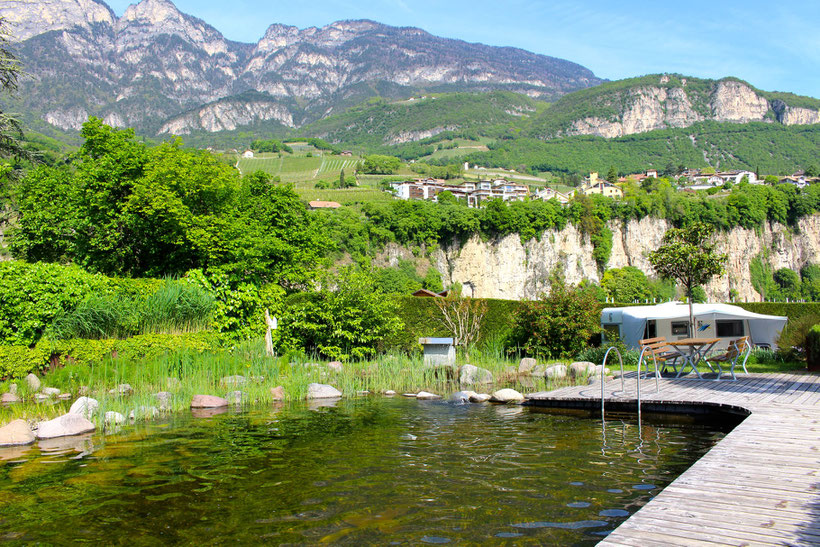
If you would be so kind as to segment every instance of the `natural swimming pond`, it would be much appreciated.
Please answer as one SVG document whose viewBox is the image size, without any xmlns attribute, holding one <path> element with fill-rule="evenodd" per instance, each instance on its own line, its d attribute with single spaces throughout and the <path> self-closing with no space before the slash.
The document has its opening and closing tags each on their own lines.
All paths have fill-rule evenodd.
<svg viewBox="0 0 820 547">
<path fill-rule="evenodd" d="M 608 421 L 604 447 L 600 420 L 515 406 L 450 404 L 445 402 L 371 397 L 340 401 L 335 406 L 311 408 L 304 403 L 203 417 L 180 414 L 155 423 L 124 428 L 120 434 L 63 440 L 14 452 L 0 449 L 0 453 L 0 541 L 62 543 L 81 541 L 109 544 L 203 544 L 224 543 L 319 544 L 527 543 L 593 544 L 626 519 L 723 437 L 725 429 L 677 423 L 642 423 L 630 421 Z"/>
</svg>

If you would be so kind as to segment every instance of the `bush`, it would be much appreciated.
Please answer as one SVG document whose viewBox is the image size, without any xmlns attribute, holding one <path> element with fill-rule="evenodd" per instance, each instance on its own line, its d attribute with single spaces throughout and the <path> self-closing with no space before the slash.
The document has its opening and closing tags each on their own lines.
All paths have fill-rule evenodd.
<svg viewBox="0 0 820 547">
<path fill-rule="evenodd" d="M 588 361 L 597 364 L 602 364 L 605 356 L 610 347 L 616 347 L 620 353 L 625 367 L 633 366 L 637 366 L 640 352 L 627 349 L 623 343 L 618 342 L 610 344 L 606 344 L 598 347 L 589 347 L 576 354 L 575 359 L 579 361 Z M 618 360 L 617 355 L 613 352 L 610 356 L 607 362 L 607 368 L 613 371 L 620 369 L 620 363 Z M 649 358 L 650 367 L 655 366 L 651 358 Z"/>
<path fill-rule="evenodd" d="M 802 359 L 806 356 L 808 339 L 809 333 L 813 327 L 820 323 L 820 315 L 810 314 L 789 321 L 781 333 L 777 341 L 780 352 L 786 355 L 790 355 L 794 359 Z"/>
<path fill-rule="evenodd" d="M 577 355 L 586 347 L 593 336 L 601 332 L 600 321 L 600 305 L 593 292 L 576 286 L 568 286 L 561 277 L 553 276 L 549 294 L 542 296 L 540 300 L 524 302 L 516 315 L 515 323 L 510 336 L 511 345 L 516 346 L 530 355 L 540 356 L 548 358 L 563 358 Z"/>
<path fill-rule="evenodd" d="M 806 350 L 807 366 L 809 370 L 817 371 L 820 370 L 820 323 L 812 327 L 807 334 L 806 343 Z"/>
</svg>

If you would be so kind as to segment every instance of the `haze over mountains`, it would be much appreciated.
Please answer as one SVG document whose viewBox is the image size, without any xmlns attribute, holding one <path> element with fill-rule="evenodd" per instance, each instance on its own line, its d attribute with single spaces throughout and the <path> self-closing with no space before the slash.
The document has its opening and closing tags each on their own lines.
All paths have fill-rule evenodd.
<svg viewBox="0 0 820 547">
<path fill-rule="evenodd" d="M 169 0 L 141 0 L 119 17 L 101 0 L 6 0 L 0 4 L 0 15 L 11 22 L 18 53 L 28 75 L 10 109 L 23 113 L 28 123 L 38 119 L 64 130 L 76 130 L 93 114 L 113 126 L 132 126 L 148 134 L 183 134 L 259 127 L 282 132 L 303 127 L 314 136 L 358 140 L 356 131 L 378 136 L 382 145 L 411 141 L 440 133 L 485 124 L 519 124 L 522 134 L 542 140 L 574 135 L 595 135 L 610 138 L 661 129 L 687 127 L 703 121 L 736 122 L 764 121 L 789 125 L 820 123 L 820 100 L 758 90 L 737 79 L 709 80 L 672 75 L 657 75 L 605 83 L 586 68 L 572 62 L 512 48 L 495 47 L 436 37 L 420 29 L 393 27 L 366 20 L 337 22 L 324 27 L 301 29 L 273 23 L 258 43 L 234 43 L 200 19 L 181 13 Z M 481 96 L 465 108 L 463 99 L 447 110 L 430 102 L 377 110 L 389 120 L 372 120 L 375 111 L 361 110 L 361 116 L 340 113 L 374 96 L 397 100 L 432 92 L 461 91 L 487 92 L 512 91 L 528 97 L 498 99 L 498 95 Z M 537 109 L 531 99 L 557 101 L 552 108 Z"/>
</svg>

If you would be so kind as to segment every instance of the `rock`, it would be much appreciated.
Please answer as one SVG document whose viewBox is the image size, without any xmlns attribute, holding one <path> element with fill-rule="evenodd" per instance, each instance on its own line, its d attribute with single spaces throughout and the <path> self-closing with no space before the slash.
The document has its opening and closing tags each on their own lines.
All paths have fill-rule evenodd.
<svg viewBox="0 0 820 547">
<path fill-rule="evenodd" d="M 311 383 L 308 387 L 307 399 L 337 398 L 342 396 L 342 393 L 334 387 L 326 384 Z"/>
<path fill-rule="evenodd" d="M 440 399 L 442 397 L 436 394 L 424 391 L 421 391 L 416 394 L 416 398 L 422 400 Z"/>
<path fill-rule="evenodd" d="M 90 388 L 87 386 L 80 386 L 78 389 L 78 396 L 86 396 L 90 394 L 91 392 Z"/>
<path fill-rule="evenodd" d="M 524 401 L 524 396 L 516 390 L 508 388 L 497 390 L 498 391 L 493 392 L 492 396 L 490 400 L 493 402 L 506 403 L 519 403 Z"/>
<path fill-rule="evenodd" d="M 36 393 L 34 396 L 35 401 L 38 402 L 42 402 L 47 401 L 51 399 L 51 397 L 45 394 L 41 393 Z"/>
<path fill-rule="evenodd" d="M 244 376 L 240 375 L 236 375 L 232 376 L 223 377 L 220 381 L 220 385 L 227 387 L 242 386 L 246 384 L 247 380 Z"/>
<path fill-rule="evenodd" d="M 117 412 L 110 411 L 105 413 L 104 418 L 104 422 L 106 426 L 115 426 L 124 424 L 126 420 L 125 416 Z"/>
<path fill-rule="evenodd" d="M 133 393 L 133 388 L 128 384 L 119 384 L 115 389 L 109 390 L 109 394 L 116 395 L 121 395 L 125 396 Z"/>
<path fill-rule="evenodd" d="M 530 374 L 533 369 L 537 363 L 536 359 L 532 358 L 522 358 L 519 365 L 518 370 L 518 374 Z"/>
<path fill-rule="evenodd" d="M 342 372 L 343 368 L 343 366 L 341 362 L 337 361 L 333 361 L 333 362 L 328 363 L 327 368 L 335 372 Z"/>
<path fill-rule="evenodd" d="M 454 393 L 450 397 L 449 401 L 456 403 L 467 403 L 471 401 L 471 397 L 478 395 L 473 391 L 459 391 Z"/>
<path fill-rule="evenodd" d="M 10 383 L 8 387 L 8 393 L 15 394 L 15 396 L 18 392 L 18 385 L 15 383 Z"/>
<path fill-rule="evenodd" d="M 583 376 L 587 376 L 594 373 L 596 366 L 594 363 L 588 362 L 572 362 L 569 367 L 570 376 L 577 378 Z"/>
<path fill-rule="evenodd" d="M 95 425 L 87 419 L 80 415 L 69 413 L 49 421 L 41 422 L 40 421 L 36 435 L 38 439 L 47 439 L 84 434 L 95 431 Z"/>
<path fill-rule="evenodd" d="M 476 394 L 470 397 L 470 402 L 473 403 L 483 403 L 488 401 L 492 398 L 489 394 L 485 394 L 481 393 L 483 394 Z"/>
<path fill-rule="evenodd" d="M 388 390 L 384 392 L 385 397 L 386 396 L 391 397 L 396 395 L 396 392 L 392 390 Z"/>
<path fill-rule="evenodd" d="M 592 373 L 594 375 L 599 377 L 603 374 L 604 375 L 609 375 L 611 371 L 608 367 L 604 369 L 603 365 L 597 365 Z"/>
<path fill-rule="evenodd" d="M 366 396 L 370 395 L 370 392 L 367 390 L 360 390 L 356 392 L 357 397 L 358 396 Z"/>
<path fill-rule="evenodd" d="M 138 418 L 142 418 L 146 420 L 154 419 L 160 415 L 159 411 L 156 407 L 152 406 L 141 406 L 136 409 L 131 411 L 129 414 L 129 420 L 134 421 Z"/>
<path fill-rule="evenodd" d="M 209 395 L 195 395 L 192 400 L 190 407 L 193 408 L 216 408 L 225 407 L 230 404 L 227 400 L 220 397 Z"/>
<path fill-rule="evenodd" d="M 95 399 L 83 396 L 78 398 L 71 406 L 68 413 L 78 415 L 90 420 L 95 415 L 99 409 L 99 402 Z"/>
<path fill-rule="evenodd" d="M 31 373 L 26 376 L 25 380 L 28 386 L 29 390 L 34 391 L 39 390 L 41 386 L 41 382 L 39 378 Z"/>
<path fill-rule="evenodd" d="M 72 395 L 69 393 L 62 393 L 56 397 L 60 400 L 68 400 L 72 398 Z"/>
<path fill-rule="evenodd" d="M 159 409 L 162 411 L 166 411 L 171 410 L 172 406 L 173 394 L 164 390 L 163 392 L 157 392 L 154 396 L 158 403 Z"/>
<path fill-rule="evenodd" d="M 270 389 L 270 393 L 273 401 L 281 401 L 285 399 L 285 392 L 284 387 L 281 385 Z"/>
<path fill-rule="evenodd" d="M 410 398 L 415 398 L 417 395 L 414 393 L 403 393 L 402 396 Z"/>
<path fill-rule="evenodd" d="M 474 365 L 466 364 L 461 367 L 459 374 L 459 383 L 467 385 L 484 384 L 491 384 L 493 381 L 493 376 L 491 372 L 485 369 L 473 366 Z"/>
<path fill-rule="evenodd" d="M 568 372 L 567 366 L 563 364 L 558 364 L 547 367 L 544 373 L 544 377 L 548 379 L 561 379 L 566 377 Z"/>
<path fill-rule="evenodd" d="M 17 446 L 21 446 L 31 444 L 35 441 L 36 437 L 25 420 L 18 419 L 0 428 L 0 447 Z"/>
<path fill-rule="evenodd" d="M 20 398 L 16 394 L 8 392 L 0 396 L 0 403 L 4 404 L 8 404 L 20 402 Z"/>
<path fill-rule="evenodd" d="M 45 387 L 46 388 L 42 388 L 41 393 L 49 397 L 55 397 L 61 394 L 61 390 L 57 388 Z"/>
<path fill-rule="evenodd" d="M 239 390 L 235 390 L 228 393 L 225 398 L 227 400 L 232 404 L 236 404 L 238 405 L 243 403 L 247 398 L 247 394 Z"/>
</svg>

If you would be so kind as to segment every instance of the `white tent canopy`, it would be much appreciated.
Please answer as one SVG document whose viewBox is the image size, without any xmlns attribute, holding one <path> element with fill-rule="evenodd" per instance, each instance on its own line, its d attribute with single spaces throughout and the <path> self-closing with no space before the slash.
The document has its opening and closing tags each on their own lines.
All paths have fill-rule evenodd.
<svg viewBox="0 0 820 547">
<path fill-rule="evenodd" d="M 647 321 L 669 321 L 674 320 L 689 321 L 689 305 L 677 302 L 671 302 L 657 305 L 602 309 L 601 324 L 607 326 L 619 326 L 621 340 L 629 347 L 638 348 L 640 340 L 644 338 Z M 696 325 L 703 324 L 702 328 L 709 327 L 707 321 L 732 320 L 742 320 L 748 327 L 747 333 L 751 338 L 751 342 L 756 345 L 768 344 L 772 348 L 776 347 L 776 341 L 787 321 L 787 317 L 766 315 L 754 313 L 737 306 L 715 303 L 694 304 L 693 308 Z M 702 333 L 696 332 L 696 336 Z"/>
</svg>

